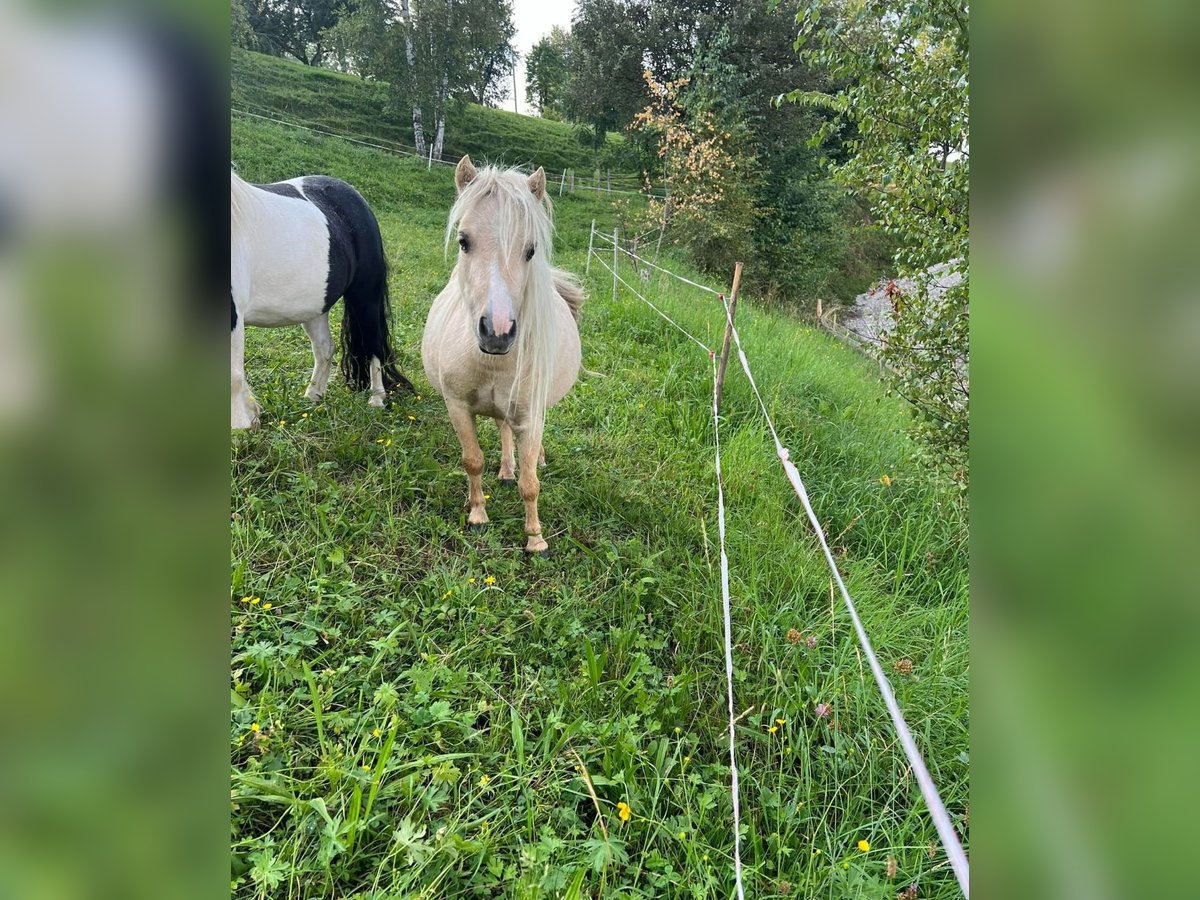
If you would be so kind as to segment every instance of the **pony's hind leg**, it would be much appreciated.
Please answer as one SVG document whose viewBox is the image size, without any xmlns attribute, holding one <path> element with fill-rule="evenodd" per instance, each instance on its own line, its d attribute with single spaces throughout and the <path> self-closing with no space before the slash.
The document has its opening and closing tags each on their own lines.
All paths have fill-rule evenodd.
<svg viewBox="0 0 1200 900">
<path fill-rule="evenodd" d="M 478 441 L 475 417 L 467 408 L 447 402 L 447 410 L 452 424 L 460 441 L 462 449 L 462 464 L 468 476 L 469 484 L 468 507 L 469 505 L 468 524 L 471 530 L 481 530 L 488 522 L 482 486 L 482 474 L 484 466 L 484 457 Z"/>
<path fill-rule="evenodd" d="M 501 461 L 498 475 L 501 486 L 511 487 L 516 484 L 515 456 L 514 451 L 514 439 L 511 427 L 502 418 L 495 418 L 501 437 Z"/>
<path fill-rule="evenodd" d="M 373 408 L 381 408 L 385 407 L 386 391 L 383 379 L 383 368 L 380 360 L 373 356 L 370 361 L 370 397 L 367 405 Z"/>
<path fill-rule="evenodd" d="M 541 428 L 536 428 L 518 429 L 517 434 L 520 457 L 520 471 L 518 486 L 525 508 L 525 532 L 527 536 L 526 553 L 539 555 L 546 558 L 549 554 L 548 545 L 542 534 L 542 526 L 539 519 L 537 502 L 540 490 L 540 483 L 537 473 L 537 465 L 541 450 Z"/>
<path fill-rule="evenodd" d="M 320 400 L 325 393 L 329 382 L 333 352 L 333 342 L 327 314 L 323 314 L 306 322 L 303 326 L 310 339 L 314 360 L 313 373 L 305 393 L 306 398 L 314 402 Z"/>
</svg>

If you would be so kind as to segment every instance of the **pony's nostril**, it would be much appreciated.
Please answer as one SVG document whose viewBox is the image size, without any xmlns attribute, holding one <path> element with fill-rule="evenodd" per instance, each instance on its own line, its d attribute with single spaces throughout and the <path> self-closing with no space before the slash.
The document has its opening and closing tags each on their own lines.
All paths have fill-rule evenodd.
<svg viewBox="0 0 1200 900">
<path fill-rule="evenodd" d="M 487 337 L 490 335 L 491 331 L 487 323 L 486 317 L 480 317 L 479 321 L 478 330 L 481 337 Z"/>
</svg>

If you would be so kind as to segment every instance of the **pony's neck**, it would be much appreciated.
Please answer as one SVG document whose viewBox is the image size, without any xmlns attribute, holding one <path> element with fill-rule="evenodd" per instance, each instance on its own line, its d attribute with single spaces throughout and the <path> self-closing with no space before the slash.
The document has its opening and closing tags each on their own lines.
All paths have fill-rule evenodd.
<svg viewBox="0 0 1200 900">
<path fill-rule="evenodd" d="M 231 171 L 231 193 L 230 198 L 231 220 L 231 226 L 235 229 L 251 226 L 261 203 L 260 192 L 252 185 L 243 180 L 235 173 Z"/>
</svg>

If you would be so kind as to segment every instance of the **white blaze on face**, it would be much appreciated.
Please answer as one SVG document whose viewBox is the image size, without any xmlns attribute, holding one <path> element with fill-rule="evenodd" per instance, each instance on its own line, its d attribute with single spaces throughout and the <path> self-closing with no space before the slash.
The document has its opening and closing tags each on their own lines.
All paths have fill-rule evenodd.
<svg viewBox="0 0 1200 900">
<path fill-rule="evenodd" d="M 493 259 L 491 266 L 488 293 L 488 312 L 490 316 L 494 333 L 498 336 L 507 335 L 513 327 L 514 313 L 512 295 L 501 273 L 498 259 Z"/>
</svg>

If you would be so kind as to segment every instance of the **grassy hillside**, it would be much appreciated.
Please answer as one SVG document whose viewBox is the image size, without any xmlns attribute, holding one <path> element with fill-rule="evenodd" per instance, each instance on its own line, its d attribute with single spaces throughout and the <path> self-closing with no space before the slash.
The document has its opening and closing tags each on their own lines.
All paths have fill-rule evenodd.
<svg viewBox="0 0 1200 900">
<path fill-rule="evenodd" d="M 491 526 L 481 536 L 465 531 L 466 480 L 443 405 L 423 379 L 419 346 L 425 313 L 451 268 L 442 251 L 444 218 L 453 196 L 450 171 L 264 123 L 233 121 L 233 156 L 246 178 L 263 181 L 321 170 L 357 184 L 378 212 L 389 254 L 400 365 L 420 390 L 378 413 L 337 380 L 316 408 L 302 398 L 312 362 L 302 329 L 250 330 L 248 377 L 264 409 L 264 427 L 232 438 L 232 848 L 235 897 L 729 897 L 733 888 L 709 358 L 623 289 L 614 303 L 609 274 L 593 263 L 582 327 L 586 376 L 549 416 L 541 511 L 554 556 L 524 559 L 520 498 L 497 485 L 498 435 L 482 422 Z M 722 431 L 732 582 L 739 756 L 748 896 L 889 898 L 914 881 L 922 898 L 958 896 L 934 832 L 799 505 L 784 480 L 751 393 L 735 362 L 726 385 Z M 781 432 L 803 473 L 896 692 L 960 830 L 967 834 L 968 736 L 967 558 L 964 514 L 912 460 L 902 404 L 885 396 L 866 362 L 826 336 L 759 308 L 749 296 L 739 311 L 741 332 Z M 556 262 L 583 276 L 589 221 L 611 228 L 609 208 L 576 195 L 557 202 Z M 647 295 L 706 343 L 719 346 L 723 317 L 707 295 L 650 280 Z M 604 834 L 580 767 L 589 772 L 608 834 Z"/>
<path fill-rule="evenodd" d="M 412 149 L 413 137 L 410 110 L 391 108 L 387 85 L 233 47 L 231 61 L 233 107 L 250 112 L 275 116 L 345 134 L 390 142 Z M 614 176 L 617 171 L 613 158 L 622 141 L 619 135 L 609 135 L 599 163 L 591 149 L 579 143 L 573 126 L 473 104 L 453 104 L 446 119 L 445 154 L 452 159 L 469 153 L 474 159 L 519 164 L 532 162 L 558 174 L 563 168 L 577 168 L 579 176 L 590 175 L 595 165 L 613 166 Z"/>
</svg>

